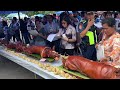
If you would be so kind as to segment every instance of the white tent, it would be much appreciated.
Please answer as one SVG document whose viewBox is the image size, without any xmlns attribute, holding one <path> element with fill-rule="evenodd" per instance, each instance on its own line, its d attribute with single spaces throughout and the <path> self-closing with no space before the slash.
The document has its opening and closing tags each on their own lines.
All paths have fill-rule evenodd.
<svg viewBox="0 0 120 90">
<path fill-rule="evenodd" d="M 58 11 L 54 13 L 59 16 L 62 12 L 66 12 L 64 11 Z M 73 14 L 72 11 L 67 11 L 71 14 Z"/>
<path fill-rule="evenodd" d="M 38 14 L 33 16 L 44 17 L 44 15 L 42 14 Z"/>
<path fill-rule="evenodd" d="M 18 13 L 12 13 L 8 15 L 7 18 L 12 19 L 13 17 L 17 17 L 15 18 L 19 19 Z M 27 15 L 20 12 L 20 18 L 23 19 L 25 18 L 23 17 L 29 17 Z"/>
</svg>

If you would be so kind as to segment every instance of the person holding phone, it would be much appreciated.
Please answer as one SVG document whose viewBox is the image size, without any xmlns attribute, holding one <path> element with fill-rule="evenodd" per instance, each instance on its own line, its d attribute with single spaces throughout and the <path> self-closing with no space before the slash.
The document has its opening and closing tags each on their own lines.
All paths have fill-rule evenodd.
<svg viewBox="0 0 120 90">
<path fill-rule="evenodd" d="M 94 14 L 91 10 L 90 12 L 86 12 L 86 18 L 84 19 L 78 24 L 77 28 L 77 32 L 81 33 L 79 34 L 82 41 L 81 40 L 80 49 L 81 47 L 83 57 L 87 58 L 88 59 L 96 61 L 97 57 L 96 59 L 96 50 L 95 45 L 97 42 L 98 37 L 97 36 L 97 28 L 94 24 L 95 22 L 94 18 Z"/>
</svg>

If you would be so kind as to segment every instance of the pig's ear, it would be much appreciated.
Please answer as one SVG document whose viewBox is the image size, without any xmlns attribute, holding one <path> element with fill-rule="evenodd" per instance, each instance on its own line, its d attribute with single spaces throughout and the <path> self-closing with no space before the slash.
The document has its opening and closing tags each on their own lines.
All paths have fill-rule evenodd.
<svg viewBox="0 0 120 90">
<path fill-rule="evenodd" d="M 61 56 L 64 60 L 68 59 L 68 56 L 61 55 Z"/>
</svg>

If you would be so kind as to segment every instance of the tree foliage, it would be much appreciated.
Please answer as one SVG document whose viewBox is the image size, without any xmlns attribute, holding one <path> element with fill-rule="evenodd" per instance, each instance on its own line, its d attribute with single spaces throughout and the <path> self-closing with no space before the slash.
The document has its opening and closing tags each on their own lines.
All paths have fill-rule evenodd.
<svg viewBox="0 0 120 90">
<path fill-rule="evenodd" d="M 48 14 L 52 14 L 56 11 L 28 11 L 24 14 L 28 14 L 26 15 L 31 16 L 38 14 L 44 14 L 44 15 Z"/>
</svg>

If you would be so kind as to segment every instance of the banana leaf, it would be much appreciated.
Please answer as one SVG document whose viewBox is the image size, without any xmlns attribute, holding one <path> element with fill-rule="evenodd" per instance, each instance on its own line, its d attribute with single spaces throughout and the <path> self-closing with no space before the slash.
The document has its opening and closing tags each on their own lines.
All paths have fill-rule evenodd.
<svg viewBox="0 0 120 90">
<path fill-rule="evenodd" d="M 68 70 L 63 67 L 63 66 L 64 65 L 58 67 L 58 68 L 68 73 L 81 78 L 84 79 L 90 79 L 90 78 L 76 71 Z"/>
<path fill-rule="evenodd" d="M 21 52 L 24 54 L 28 56 L 30 56 L 36 59 L 40 60 L 41 58 L 42 57 L 38 54 L 28 54 L 24 52 Z M 51 62 L 55 61 L 54 60 L 53 58 L 46 58 L 46 61 Z"/>
<path fill-rule="evenodd" d="M 33 54 L 29 55 L 37 59 L 40 59 L 42 57 L 38 54 Z M 47 58 L 45 59 L 49 62 L 53 62 L 55 60 L 52 58 Z"/>
</svg>

